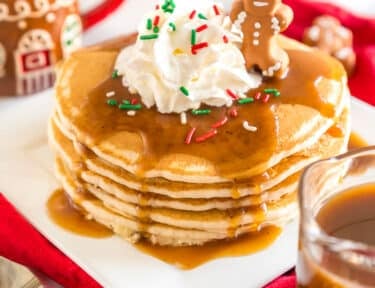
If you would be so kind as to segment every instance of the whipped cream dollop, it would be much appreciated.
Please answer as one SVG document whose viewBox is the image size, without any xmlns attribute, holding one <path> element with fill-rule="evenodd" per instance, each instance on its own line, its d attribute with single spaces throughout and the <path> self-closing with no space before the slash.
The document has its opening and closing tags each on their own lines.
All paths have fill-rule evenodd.
<svg viewBox="0 0 375 288">
<path fill-rule="evenodd" d="M 123 83 L 131 92 L 139 94 L 145 106 L 149 108 L 155 105 L 160 113 L 180 113 L 192 109 L 197 109 L 203 104 L 214 106 L 231 106 L 236 99 L 232 96 L 245 97 L 244 93 L 259 86 L 261 82 L 261 77 L 254 73 L 250 73 L 246 70 L 244 58 L 239 48 L 242 42 L 242 36 L 225 13 L 222 5 L 205 0 L 171 1 L 176 4 L 164 10 L 162 4 L 146 15 L 139 25 L 139 35 L 135 44 L 126 48 L 119 54 L 115 66 L 118 74 L 122 76 Z"/>
</svg>

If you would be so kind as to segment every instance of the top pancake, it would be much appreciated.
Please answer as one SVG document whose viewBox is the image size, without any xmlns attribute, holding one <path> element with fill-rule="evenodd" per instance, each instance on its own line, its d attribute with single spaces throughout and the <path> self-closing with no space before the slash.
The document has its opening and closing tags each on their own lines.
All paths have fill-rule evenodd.
<svg viewBox="0 0 375 288">
<path fill-rule="evenodd" d="M 289 54 L 291 62 L 289 74 L 284 80 L 267 80 L 259 89 L 249 92 L 249 98 L 265 88 L 277 88 L 281 93 L 281 97 L 272 99 L 266 104 L 261 102 L 237 107 L 239 116 L 229 121 L 224 127 L 218 129 L 218 135 L 203 143 L 184 144 L 184 140 L 191 127 L 197 127 L 197 135 L 202 135 L 227 114 L 229 108 L 213 108 L 210 116 L 188 116 L 188 125 L 181 125 L 180 116 L 175 114 L 163 115 L 154 109 L 141 109 L 135 117 L 129 117 L 121 110 L 107 105 L 106 92 L 115 91 L 119 101 L 136 98 L 140 99 L 138 95 L 131 95 L 118 79 L 111 78 L 114 63 L 119 52 L 115 45 L 83 50 L 72 55 L 61 67 L 56 87 L 57 111 L 62 124 L 80 143 L 87 146 L 101 158 L 141 177 L 163 177 L 173 181 L 200 183 L 215 183 L 257 175 L 280 162 L 284 158 L 299 152 L 315 143 L 336 121 L 348 102 L 348 95 L 345 72 L 342 66 L 332 58 L 289 39 L 280 36 L 279 41 Z M 256 133 L 249 132 L 242 127 L 243 121 L 247 121 L 259 129 Z M 131 42 L 129 37 L 120 41 L 124 46 Z"/>
</svg>

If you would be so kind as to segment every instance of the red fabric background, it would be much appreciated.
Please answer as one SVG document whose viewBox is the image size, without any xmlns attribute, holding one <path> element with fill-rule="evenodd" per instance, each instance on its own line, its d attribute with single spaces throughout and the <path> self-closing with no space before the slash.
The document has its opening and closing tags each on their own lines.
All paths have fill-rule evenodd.
<svg viewBox="0 0 375 288">
<path fill-rule="evenodd" d="M 35 230 L 13 207 L 1 194 L 0 196 L 0 255 L 44 273 L 65 287 L 77 287 L 94 288 L 101 286 Z M 354 33 L 355 50 L 358 58 L 357 68 L 350 80 L 350 86 L 352 94 L 369 103 L 375 105 L 375 19 L 363 19 L 334 6 L 327 4 L 315 4 L 300 0 L 283 0 L 295 10 L 295 19 L 287 34 L 293 38 L 300 39 L 305 28 L 310 25 L 315 17 L 322 14 L 330 14 L 339 18 L 343 24 L 351 29 Z M 274 281 L 266 288 L 291 288 L 296 286 L 294 273 L 292 272 Z M 116 0 L 111 2 L 115 6 L 107 7 L 103 10 L 96 10 L 87 21 L 86 27 L 98 22 L 102 17 L 112 12 L 120 2 Z"/>
<path fill-rule="evenodd" d="M 82 16 L 83 20 L 84 28 L 86 30 L 97 24 L 112 13 L 113 12 L 121 5 L 126 1 L 124 0 L 105 0 L 102 5 L 100 5 L 91 11 L 90 11 Z"/>
<path fill-rule="evenodd" d="M 295 13 L 295 17 L 293 23 L 286 33 L 290 37 L 301 40 L 304 29 L 311 24 L 314 18 L 323 14 L 329 14 L 338 18 L 344 26 L 348 27 L 353 31 L 354 37 L 354 47 L 357 57 L 357 65 L 354 73 L 349 80 L 350 89 L 353 95 L 375 106 L 375 30 L 375 18 L 369 19 L 362 18 L 333 5 L 312 3 L 307 1 L 297 0 L 283 0 L 284 3 L 292 7 Z"/>
</svg>

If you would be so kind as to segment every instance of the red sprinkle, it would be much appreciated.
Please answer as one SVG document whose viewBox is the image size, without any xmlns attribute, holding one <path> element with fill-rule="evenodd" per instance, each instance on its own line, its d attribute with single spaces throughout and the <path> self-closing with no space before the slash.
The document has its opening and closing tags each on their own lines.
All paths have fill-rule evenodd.
<svg viewBox="0 0 375 288">
<path fill-rule="evenodd" d="M 160 16 L 156 15 L 158 16 L 155 16 L 153 24 L 154 26 L 158 26 L 160 20 Z"/>
<path fill-rule="evenodd" d="M 218 128 L 224 126 L 228 121 L 228 117 L 225 116 L 223 119 L 212 125 L 212 128 Z"/>
<path fill-rule="evenodd" d="M 220 12 L 216 4 L 215 6 L 214 4 L 213 8 L 216 15 L 220 15 Z"/>
<path fill-rule="evenodd" d="M 196 14 L 196 10 L 193 10 L 189 16 L 189 19 L 193 19 L 194 18 Z"/>
<path fill-rule="evenodd" d="M 191 129 L 188 133 L 185 140 L 185 144 L 191 144 L 192 139 L 197 129 L 197 127 L 196 129 L 195 127 Z"/>
<path fill-rule="evenodd" d="M 226 92 L 233 100 L 238 100 L 239 98 L 239 96 L 234 93 L 234 92 L 229 89 L 227 89 Z"/>
<path fill-rule="evenodd" d="M 196 32 L 201 32 L 207 29 L 209 27 L 207 26 L 209 25 L 205 24 L 201 26 L 196 29 Z"/>
<path fill-rule="evenodd" d="M 257 100 L 260 100 L 262 96 L 262 93 L 261 92 L 257 92 L 254 98 Z"/>
<path fill-rule="evenodd" d="M 229 114 L 232 118 L 236 118 L 238 116 L 238 112 L 236 108 L 233 108 L 229 110 Z"/>
<path fill-rule="evenodd" d="M 266 94 L 263 99 L 263 101 L 262 99 L 263 103 L 268 103 L 268 102 L 270 99 L 271 95 L 270 94 Z"/>
<path fill-rule="evenodd" d="M 195 45 L 192 46 L 192 54 L 195 54 L 193 55 L 197 54 L 197 50 L 204 49 L 202 48 L 207 48 L 208 46 L 208 42 L 203 42 L 199 43 Z"/>
<path fill-rule="evenodd" d="M 160 6 L 158 5 L 156 5 L 155 9 L 158 10 L 160 9 Z"/>
<path fill-rule="evenodd" d="M 201 136 L 196 138 L 195 141 L 195 142 L 200 143 L 205 141 L 215 136 L 216 134 L 217 136 L 218 131 L 216 129 L 212 129 L 214 130 L 211 130 L 205 134 Z"/>
<path fill-rule="evenodd" d="M 224 34 L 223 39 L 224 43 L 228 43 L 229 41 L 227 36 L 225 35 Z"/>
<path fill-rule="evenodd" d="M 138 100 L 135 98 L 134 97 L 131 101 L 131 105 L 135 105 L 138 104 Z"/>
</svg>

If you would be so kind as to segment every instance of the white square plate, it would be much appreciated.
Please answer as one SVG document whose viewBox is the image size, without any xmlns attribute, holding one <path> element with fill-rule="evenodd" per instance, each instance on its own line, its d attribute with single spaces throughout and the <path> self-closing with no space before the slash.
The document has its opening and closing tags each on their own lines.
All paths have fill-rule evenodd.
<svg viewBox="0 0 375 288">
<path fill-rule="evenodd" d="M 272 245 L 264 251 L 245 257 L 220 259 L 206 264 L 192 271 L 181 271 L 147 255 L 143 254 L 121 239 L 115 236 L 107 239 L 93 239 L 81 237 L 70 233 L 63 230 L 51 222 L 46 213 L 46 202 L 52 191 L 58 186 L 52 172 L 53 158 L 47 144 L 46 129 L 47 118 L 53 106 L 53 91 L 47 91 L 38 95 L 25 98 L 0 100 L 0 155 L 0 190 L 33 225 L 56 246 L 79 265 L 105 287 L 134 287 L 141 288 L 192 287 L 196 288 L 211 287 L 221 288 L 228 287 L 261 287 L 294 266 L 296 258 L 297 246 L 297 224 L 293 223 L 286 227 L 280 238 Z M 368 123 L 375 123 L 375 109 L 357 100 L 353 100 L 353 120 L 354 130 L 370 142 L 375 145 L 375 133 Z"/>
</svg>

